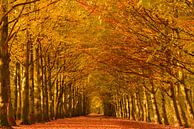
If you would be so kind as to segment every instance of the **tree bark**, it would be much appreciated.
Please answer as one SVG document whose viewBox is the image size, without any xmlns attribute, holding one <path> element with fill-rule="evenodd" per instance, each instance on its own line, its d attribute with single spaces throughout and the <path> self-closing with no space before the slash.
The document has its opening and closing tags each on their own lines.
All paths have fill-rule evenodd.
<svg viewBox="0 0 194 129">
<path fill-rule="evenodd" d="M 41 104 L 42 106 L 41 101 L 42 103 L 41 99 L 42 101 L 41 95 L 42 91 L 41 90 L 41 84 L 40 69 L 40 52 L 39 45 L 36 49 L 36 58 L 37 62 L 36 60 L 36 66 L 37 80 L 37 98 L 38 100 L 36 104 L 36 112 L 37 110 L 36 120 L 39 122 L 43 120 L 42 115 L 42 109 Z"/>
<path fill-rule="evenodd" d="M 43 121 L 47 121 L 46 105 L 46 95 L 47 93 L 45 91 L 45 80 L 46 82 L 45 77 L 45 68 L 43 68 L 47 66 L 46 65 L 44 61 L 43 53 L 43 49 L 41 44 L 39 44 L 40 46 L 40 60 L 41 74 L 41 83 L 42 97 L 41 96 L 42 100 L 42 109 L 43 117 Z"/>
<path fill-rule="evenodd" d="M 16 124 L 15 118 L 14 115 L 14 111 L 11 101 L 11 96 L 10 81 L 10 73 L 8 69 L 7 74 L 9 75 L 7 79 L 8 87 L 8 97 L 9 95 L 8 102 L 8 108 L 7 106 L 8 110 L 8 115 L 7 113 L 8 117 L 8 121 L 11 126 L 15 126 Z"/>
<path fill-rule="evenodd" d="M 8 93 L 10 88 L 9 81 L 8 79 L 10 79 L 9 68 L 10 56 L 8 52 L 8 16 L 6 15 L 7 16 L 3 17 L 2 22 L 0 26 L 0 117 L 1 125 L 4 126 L 10 126 L 8 122 L 8 115 L 7 117 L 8 112 L 10 96 L 9 96 L 10 94 Z M 0 3 L 0 17 L 1 17 L 5 15 L 8 10 L 8 1 L 6 0 L 1 0 Z"/>
<path fill-rule="evenodd" d="M 175 111 L 176 117 L 178 121 L 180 126 L 183 126 L 182 122 L 178 108 L 177 100 L 176 97 L 173 85 L 174 84 L 170 83 L 170 88 L 172 95 L 173 104 Z"/>
<path fill-rule="evenodd" d="M 164 91 L 161 91 L 162 101 L 162 109 L 163 113 L 164 123 L 165 125 L 169 125 L 168 117 L 167 117 L 166 104 L 165 96 Z"/>
<path fill-rule="evenodd" d="M 151 122 L 152 120 L 152 115 L 153 117 L 152 113 L 153 109 L 151 98 L 150 92 L 149 94 L 147 90 L 146 92 L 146 96 L 147 106 L 147 122 Z"/>
<path fill-rule="evenodd" d="M 29 104 L 29 87 L 30 89 L 29 84 L 29 71 L 30 55 L 30 41 L 31 43 L 30 34 L 28 30 L 27 31 L 27 39 L 28 37 L 26 44 L 26 55 L 25 70 L 25 75 L 26 81 L 25 79 L 24 94 L 24 98 L 23 113 L 23 119 L 22 117 L 23 124 L 30 124 L 29 117 L 29 107 L 30 109 Z"/>
<path fill-rule="evenodd" d="M 19 103 L 18 107 L 18 111 L 17 115 L 18 119 L 21 119 L 22 109 L 22 94 L 21 81 L 21 72 L 20 63 L 17 63 L 17 67 L 18 71 L 17 69 L 18 73 L 17 76 L 18 74 L 18 79 L 17 83 L 18 81 L 19 92 L 18 90 L 19 94 L 19 98 L 18 99 Z"/>
<path fill-rule="evenodd" d="M 130 120 L 131 116 L 130 110 L 131 112 L 130 103 L 130 97 L 129 96 L 131 95 L 127 95 L 127 99 L 128 101 L 127 100 L 128 104 L 128 117 Z"/>
<path fill-rule="evenodd" d="M 124 106 L 124 117 L 127 118 L 127 102 L 126 95 L 123 96 Z"/>
<path fill-rule="evenodd" d="M 159 110 L 157 103 L 156 95 L 154 93 L 153 95 L 154 103 L 157 116 L 157 120 L 159 124 L 162 124 L 162 122 Z"/>
<path fill-rule="evenodd" d="M 48 64 L 48 79 L 49 93 L 49 98 L 50 102 L 51 102 L 49 106 L 50 114 L 50 118 L 53 119 L 54 117 L 54 100 L 53 95 L 54 97 L 53 93 L 54 95 L 53 91 L 54 93 L 53 88 L 51 79 L 53 78 L 51 78 L 52 74 L 51 71 L 52 73 L 51 68 L 50 59 L 50 55 L 49 53 L 47 57 L 48 59 L 47 58 Z"/>
<path fill-rule="evenodd" d="M 34 53 L 33 48 L 33 43 L 31 43 L 30 46 L 30 62 L 31 66 L 30 69 L 31 67 L 30 72 L 31 81 L 30 96 L 30 106 L 31 104 L 30 109 L 30 119 L 31 123 L 34 123 L 35 122 L 34 113 L 34 106 L 35 108 L 34 99 L 34 55 L 33 51 Z"/>
<path fill-rule="evenodd" d="M 46 61 L 47 56 L 45 56 L 44 61 L 44 65 L 45 63 L 44 68 L 44 73 L 43 71 L 44 75 L 43 73 L 44 79 L 44 87 L 45 101 L 45 115 L 44 113 L 45 117 L 45 121 L 49 121 L 49 110 L 48 95 L 48 85 L 47 80 L 48 82 L 47 73 L 47 69 L 46 65 L 47 63 L 47 59 Z"/>
<path fill-rule="evenodd" d="M 18 107 L 18 65 L 17 67 L 18 63 L 16 63 L 16 67 L 14 68 L 16 68 L 15 73 L 15 77 L 14 81 L 15 85 L 14 83 L 15 88 L 14 93 L 14 115 L 15 119 L 17 119 Z"/>
<path fill-rule="evenodd" d="M 139 120 L 142 120 L 140 121 L 144 120 L 144 110 L 143 106 L 144 92 L 144 88 L 142 87 L 140 87 L 136 90 L 138 90 L 136 94 L 137 94 L 138 104 L 139 102 L 138 106 L 139 104 Z"/>
<path fill-rule="evenodd" d="M 120 112 L 122 119 L 124 117 L 123 112 L 123 103 L 122 99 L 123 100 L 121 95 L 120 101 L 119 105 L 120 103 Z"/>
<path fill-rule="evenodd" d="M 185 97 L 183 95 L 184 90 L 183 92 L 181 88 L 182 85 L 180 83 L 178 86 L 178 100 L 180 107 L 179 105 L 180 108 L 182 119 L 184 122 L 184 127 L 188 128 L 189 127 L 190 127 L 187 116 L 186 112 L 186 108 Z"/>
<path fill-rule="evenodd" d="M 56 101 L 55 99 L 56 104 L 55 108 L 56 112 L 55 118 L 59 118 L 59 89 L 60 91 L 59 87 L 59 83 L 58 76 L 55 84 L 56 90 Z"/>
<path fill-rule="evenodd" d="M 135 98 L 133 93 L 131 93 L 131 97 L 132 109 L 132 113 L 131 111 L 132 115 L 132 119 L 135 120 L 136 120 L 135 114 L 136 112 L 135 107 L 136 109 L 135 104 Z"/>
</svg>

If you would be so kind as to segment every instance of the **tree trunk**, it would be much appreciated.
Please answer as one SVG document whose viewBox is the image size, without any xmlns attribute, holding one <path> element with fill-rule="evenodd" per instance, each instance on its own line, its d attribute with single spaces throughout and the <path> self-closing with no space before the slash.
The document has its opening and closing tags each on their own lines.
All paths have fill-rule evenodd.
<svg viewBox="0 0 194 129">
<path fill-rule="evenodd" d="M 7 81 L 8 87 L 8 97 L 9 95 L 8 102 L 8 108 L 7 106 L 8 110 L 8 115 L 7 113 L 8 117 L 8 121 L 10 125 L 15 126 L 16 124 L 16 122 L 14 116 L 14 111 L 11 101 L 11 95 L 10 82 L 10 76 L 8 76 Z M 8 69 L 7 74 L 10 75 L 10 73 Z"/>
<path fill-rule="evenodd" d="M 123 106 L 122 97 L 121 95 L 120 102 L 120 110 L 121 116 L 123 119 L 124 114 L 123 116 Z"/>
<path fill-rule="evenodd" d="M 128 94 L 127 96 L 127 98 L 128 102 L 127 100 L 128 104 L 128 117 L 130 120 L 131 116 L 130 110 L 131 112 L 130 103 L 130 98 Z"/>
<path fill-rule="evenodd" d="M 62 99 L 63 95 L 63 89 L 61 85 L 62 78 L 60 74 L 59 77 L 60 75 L 59 84 L 59 90 L 60 88 L 59 92 L 59 96 L 58 100 L 59 104 L 58 108 L 59 110 L 59 118 L 61 118 L 61 106 L 63 103 Z"/>
<path fill-rule="evenodd" d="M 56 101 L 56 108 L 55 106 L 56 113 L 55 118 L 59 118 L 59 101 L 58 103 L 59 95 L 59 84 L 58 77 L 57 77 L 55 85 L 56 87 L 56 98 L 55 103 Z"/>
<path fill-rule="evenodd" d="M 147 107 L 147 122 L 151 122 L 152 120 L 152 115 L 153 117 L 152 111 L 153 113 L 153 108 L 151 99 L 151 95 L 147 92 L 149 91 L 146 91 L 146 95 Z"/>
<path fill-rule="evenodd" d="M 170 84 L 171 88 L 170 86 L 172 95 L 173 104 L 175 111 L 176 117 L 178 121 L 180 126 L 183 126 L 180 115 L 178 108 L 177 100 L 176 97 L 173 84 L 171 82 Z"/>
<path fill-rule="evenodd" d="M 72 83 L 70 83 L 69 86 L 69 116 L 72 117 Z M 85 107 L 86 109 L 88 108 L 86 107 Z"/>
<path fill-rule="evenodd" d="M 131 97 L 132 109 L 132 113 L 131 111 L 132 115 L 132 119 L 135 120 L 136 120 L 135 114 L 136 112 L 135 108 L 136 110 L 135 102 L 135 98 L 133 94 L 134 93 L 131 93 Z"/>
<path fill-rule="evenodd" d="M 34 113 L 34 106 L 35 108 L 34 101 L 34 60 L 33 47 L 33 43 L 31 43 L 30 46 L 31 47 L 30 50 L 30 61 L 31 67 L 30 72 L 31 80 L 30 95 L 30 119 L 31 123 L 34 123 L 35 122 Z"/>
<path fill-rule="evenodd" d="M 64 97 L 65 101 L 64 106 L 65 113 L 65 117 L 68 117 L 68 104 L 67 101 L 68 97 L 67 93 L 68 95 L 67 89 L 67 85 L 65 82 L 64 93 Z M 80 115 L 83 115 L 83 108 L 82 105 L 83 107 L 82 102 L 84 101 L 81 101 L 80 106 Z M 83 96 L 81 94 L 80 99 L 83 100 Z"/>
<path fill-rule="evenodd" d="M 86 115 L 87 113 L 87 111 L 86 107 L 87 109 L 86 105 L 87 101 L 86 103 L 87 99 L 86 101 L 86 95 L 84 91 L 83 93 L 83 115 Z"/>
<path fill-rule="evenodd" d="M 14 84 L 15 82 L 14 87 L 15 85 L 14 96 L 14 115 L 15 119 L 17 119 L 18 107 L 18 63 L 16 63 L 16 67 L 14 68 L 16 68 L 15 75 Z"/>
<path fill-rule="evenodd" d="M 29 87 L 30 89 L 29 84 L 29 66 L 30 56 L 29 58 L 30 52 L 30 45 L 31 39 L 29 38 L 31 38 L 28 29 L 27 31 L 27 36 L 28 40 L 27 38 L 26 51 L 26 55 L 25 70 L 25 76 L 26 80 L 25 80 L 24 95 L 24 102 L 23 109 L 23 113 L 22 117 L 23 115 L 22 121 L 23 119 L 23 124 L 30 124 L 29 117 L 29 108 L 30 110 L 29 103 L 30 105 L 29 100 Z"/>
<path fill-rule="evenodd" d="M 178 100 L 180 107 L 179 105 L 180 108 L 182 119 L 184 122 L 184 127 L 188 128 L 189 127 L 190 127 L 188 120 L 187 115 L 185 111 L 186 111 L 186 107 L 185 98 L 183 95 L 183 92 L 181 88 L 182 85 L 180 85 L 182 84 L 178 85 L 178 98 L 179 102 Z"/>
<path fill-rule="evenodd" d="M 184 86 L 184 90 L 186 98 L 187 101 L 190 108 L 190 112 L 191 112 L 193 119 L 194 117 L 194 110 L 192 102 L 191 97 L 189 97 L 189 90 L 185 87 L 187 86 Z"/>
<path fill-rule="evenodd" d="M 8 122 L 8 118 L 7 117 L 8 111 L 7 109 L 9 105 L 9 99 L 10 97 L 8 91 L 9 93 L 9 80 L 8 80 L 10 75 L 9 74 L 9 65 L 10 59 L 8 51 L 8 15 L 4 16 L 8 9 L 8 1 L 6 0 L 1 0 L 0 3 L 0 14 L 1 18 L 3 16 L 0 31 L 0 117 L 1 125 L 4 126 L 10 126 Z"/>
<path fill-rule="evenodd" d="M 51 71 L 51 67 L 50 64 L 51 66 L 50 61 L 50 55 L 49 53 L 47 59 L 48 57 L 47 61 L 48 59 L 48 79 L 49 93 L 49 98 L 50 102 L 51 102 L 49 106 L 51 107 L 49 107 L 50 113 L 50 115 L 51 121 L 54 117 L 54 103 L 53 92 L 53 88 L 51 78 L 51 73 L 52 75 Z"/>
<path fill-rule="evenodd" d="M 126 102 L 127 104 L 126 100 L 127 102 L 126 95 L 123 96 L 124 108 L 124 117 L 127 118 L 127 105 Z"/>
<path fill-rule="evenodd" d="M 167 117 L 166 104 L 164 91 L 161 91 L 162 101 L 162 109 L 163 113 L 164 123 L 165 125 L 169 125 L 168 117 Z"/>
<path fill-rule="evenodd" d="M 183 91 L 185 95 L 186 100 L 188 104 L 190 112 L 193 118 L 194 118 L 194 110 L 192 102 L 192 98 L 189 94 L 189 91 L 192 90 L 188 88 L 185 81 L 185 73 L 183 71 L 179 71 L 178 74 L 179 77 L 181 81 L 181 85 L 179 87 L 179 88 L 182 94 L 181 88 L 180 87 L 183 86 L 184 91 Z"/>
<path fill-rule="evenodd" d="M 36 49 L 36 61 L 37 59 L 36 64 L 36 69 L 37 77 L 36 75 L 37 79 L 37 85 L 36 83 L 37 89 L 37 96 L 36 109 L 36 113 L 37 113 L 36 117 L 36 121 L 39 122 L 43 120 L 42 115 L 41 99 L 41 92 L 42 94 L 41 88 L 41 84 L 40 69 L 40 52 L 39 45 Z"/>
<path fill-rule="evenodd" d="M 184 74 L 183 74 L 182 78 L 182 82 L 184 90 L 186 100 L 188 104 L 190 111 L 191 114 L 194 119 L 194 110 L 192 102 L 192 98 L 189 94 L 189 91 L 192 89 L 188 89 L 185 83 Z"/>
<path fill-rule="evenodd" d="M 144 90 L 143 92 L 144 88 L 143 87 L 139 87 L 138 90 L 139 91 L 135 94 L 137 94 L 137 98 L 139 107 L 139 120 L 142 120 L 140 121 L 144 120 L 144 113 L 143 104 L 144 94 Z"/>
<path fill-rule="evenodd" d="M 160 115 L 159 110 L 157 103 L 156 95 L 154 93 L 153 95 L 154 103 L 157 116 L 157 120 L 159 124 L 162 124 L 162 120 Z"/>
<path fill-rule="evenodd" d="M 182 118 L 184 122 L 184 127 L 186 128 L 190 127 L 187 116 L 186 115 L 185 108 L 182 107 L 186 107 L 182 105 L 185 105 L 181 103 L 180 108 L 182 116 Z M 180 99 L 180 101 L 181 101 L 181 100 Z"/>
<path fill-rule="evenodd" d="M 64 92 L 63 87 L 59 87 L 61 88 L 58 90 L 60 90 L 57 100 L 56 110 L 57 110 L 56 118 L 61 118 L 61 109 L 62 105 L 63 101 L 62 103 L 62 98 L 64 93 L 63 90 Z"/>
<path fill-rule="evenodd" d="M 44 71 L 46 70 L 43 68 L 47 66 L 44 64 L 43 53 L 42 45 L 40 44 L 39 43 L 40 47 L 40 60 L 41 74 L 41 86 L 42 90 L 41 88 L 42 92 L 42 98 L 41 96 L 42 100 L 42 109 L 43 117 L 43 121 L 46 121 L 47 120 L 46 113 L 46 101 L 45 98 L 46 100 L 45 89 L 45 80 L 46 82 L 44 74 L 46 73 Z"/>
<path fill-rule="evenodd" d="M 45 56 L 44 61 L 44 65 L 45 63 L 44 68 L 44 75 L 43 73 L 44 77 L 44 87 L 45 101 L 45 115 L 44 113 L 45 117 L 45 121 L 49 121 L 49 109 L 48 96 L 48 87 L 47 83 L 48 85 L 47 80 L 48 82 L 47 75 L 47 69 L 46 65 L 47 63 L 47 59 L 46 61 L 47 56 Z"/>
<path fill-rule="evenodd" d="M 17 84 L 19 88 L 19 92 L 18 90 L 19 93 L 19 97 L 18 99 L 19 103 L 18 108 L 17 112 L 18 110 L 17 117 L 19 119 L 21 119 L 22 109 L 22 94 L 21 81 L 21 72 L 20 63 L 17 63 L 17 67 L 18 71 L 17 69 L 18 73 L 17 76 L 18 74 L 18 82 L 17 80 L 18 84 Z"/>
<path fill-rule="evenodd" d="M 153 101 L 154 104 L 157 117 L 157 120 L 159 124 L 162 124 L 162 121 L 159 110 L 157 103 L 156 92 L 154 87 L 154 83 L 153 80 L 150 79 L 150 83 L 152 87 Z"/>
</svg>

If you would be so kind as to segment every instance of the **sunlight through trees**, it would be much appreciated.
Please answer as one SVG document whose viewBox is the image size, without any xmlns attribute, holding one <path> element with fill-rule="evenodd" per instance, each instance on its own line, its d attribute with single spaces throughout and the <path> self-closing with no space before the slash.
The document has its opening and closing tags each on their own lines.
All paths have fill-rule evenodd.
<svg viewBox="0 0 194 129">
<path fill-rule="evenodd" d="M 194 119 L 194 8 L 194 0 L 188 0 L 92 0 L 0 0 L 0 125 L 3 127 L 10 127 L 19 124 L 31 124 L 39 122 L 49 121 L 60 118 L 86 115 L 92 112 L 101 113 L 105 115 L 139 121 L 154 122 L 167 125 L 177 125 L 185 127 L 193 127 Z"/>
</svg>

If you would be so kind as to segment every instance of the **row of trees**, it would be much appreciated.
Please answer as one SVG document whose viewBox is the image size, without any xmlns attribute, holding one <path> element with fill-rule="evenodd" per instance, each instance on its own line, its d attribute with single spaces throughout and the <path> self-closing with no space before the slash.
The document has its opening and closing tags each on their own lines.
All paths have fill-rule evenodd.
<svg viewBox="0 0 194 129">
<path fill-rule="evenodd" d="M 88 54 L 99 64 L 97 69 L 100 75 L 93 77 L 98 78 L 98 76 L 106 76 L 107 79 L 104 83 L 104 79 L 99 78 L 98 82 L 93 84 L 107 92 L 101 94 L 106 97 L 104 106 L 105 114 L 137 120 L 152 122 L 157 122 L 161 124 L 173 124 L 177 123 L 181 126 L 189 127 L 192 126 L 194 115 L 194 104 L 193 65 L 193 46 L 194 36 L 193 19 L 194 1 L 182 1 L 174 0 L 170 1 L 166 0 L 153 1 L 149 0 L 131 1 L 121 0 L 123 1 L 102 2 L 102 1 L 91 4 L 86 2 L 83 4 L 84 1 L 80 2 L 87 9 L 95 10 L 92 14 L 96 16 L 97 15 L 102 28 L 101 29 L 101 35 L 95 47 L 98 51 L 94 50 Z"/>
<path fill-rule="evenodd" d="M 1 68 L 0 85 L 1 88 L 0 93 L 0 125 L 5 126 L 16 125 L 16 120 L 21 120 L 23 124 L 31 124 L 37 122 L 47 121 L 59 118 L 68 117 L 87 114 L 88 99 L 85 92 L 84 93 L 85 86 L 80 86 L 88 72 L 84 70 L 85 65 L 83 63 L 83 54 L 77 50 L 79 45 L 73 35 L 74 31 L 77 27 L 79 18 L 75 16 L 80 12 L 76 11 L 74 17 L 69 16 L 67 12 L 72 13 L 71 8 L 76 5 L 75 1 L 45 0 L 28 0 L 24 1 L 20 0 L 14 1 L 1 0 L 0 29 L 1 32 L 0 37 Z"/>
<path fill-rule="evenodd" d="M 156 1 L 148 0 L 133 1 L 123 0 L 101 0 L 97 1 L 93 0 L 67 0 L 63 1 L 59 0 L 19 0 L 13 1 L 1 0 L 0 25 L 0 88 L 0 122 L 2 126 L 14 125 L 16 120 L 22 120 L 22 124 L 30 124 L 35 122 L 46 121 L 58 118 L 88 114 L 91 102 L 99 101 L 99 110 L 103 104 L 104 115 L 109 115 L 145 121 L 157 121 L 158 123 L 171 124 L 179 123 L 180 126 L 190 127 L 193 120 L 194 112 L 193 59 L 193 45 L 194 37 L 193 18 L 194 2 L 189 0 L 182 1 L 176 0 L 160 0 Z M 91 98 L 95 95 L 98 95 L 95 101 Z"/>
</svg>

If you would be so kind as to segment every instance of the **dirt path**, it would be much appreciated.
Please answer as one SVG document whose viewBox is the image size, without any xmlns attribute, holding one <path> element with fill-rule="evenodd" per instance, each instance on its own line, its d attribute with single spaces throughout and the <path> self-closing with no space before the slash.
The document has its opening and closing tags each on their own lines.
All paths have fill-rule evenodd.
<svg viewBox="0 0 194 129">
<path fill-rule="evenodd" d="M 148 124 L 140 122 L 141 123 L 127 120 L 119 119 L 115 119 L 102 116 L 91 115 L 86 117 L 81 117 L 69 118 L 61 119 L 45 123 L 41 123 L 30 125 L 21 125 L 13 128 L 16 129 L 183 129 L 181 128 L 175 128 L 167 126 L 158 125 L 154 124 Z"/>
</svg>

